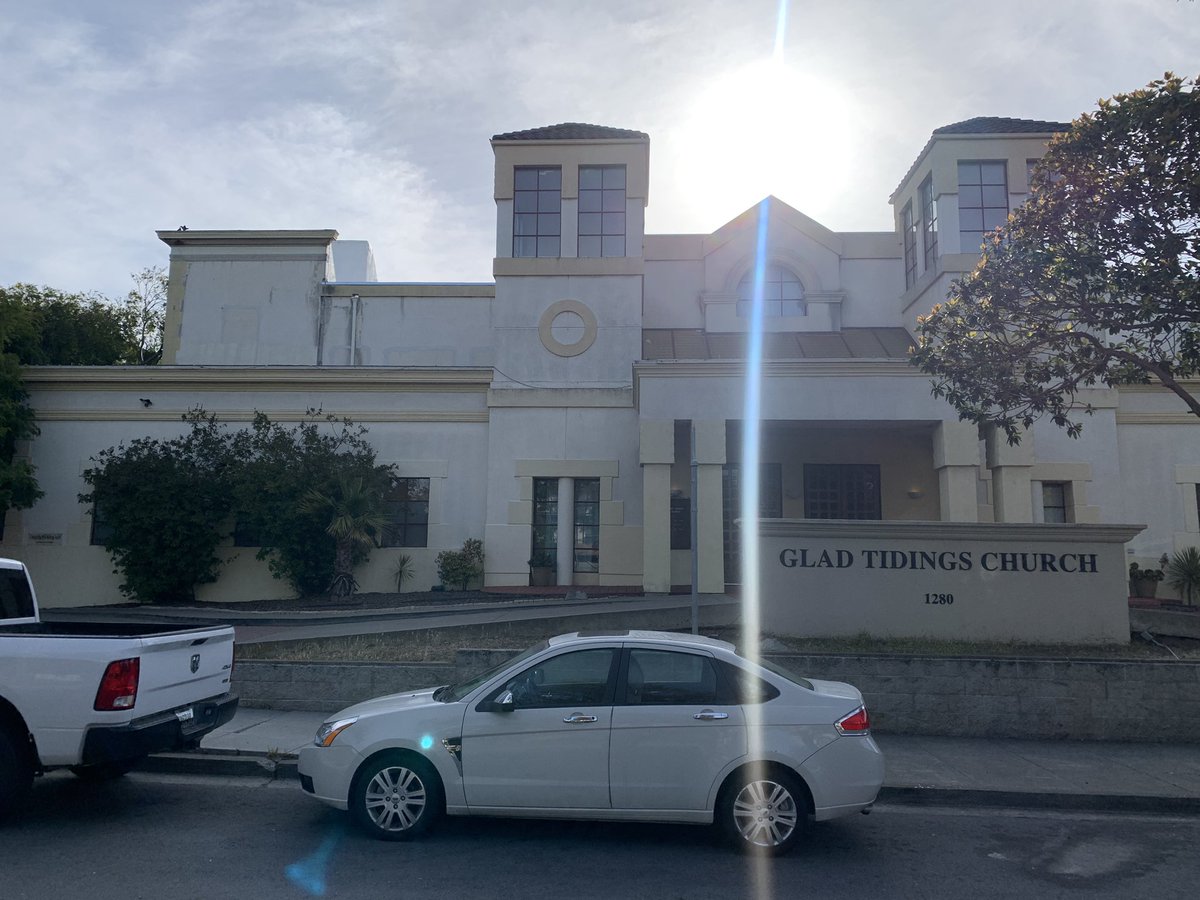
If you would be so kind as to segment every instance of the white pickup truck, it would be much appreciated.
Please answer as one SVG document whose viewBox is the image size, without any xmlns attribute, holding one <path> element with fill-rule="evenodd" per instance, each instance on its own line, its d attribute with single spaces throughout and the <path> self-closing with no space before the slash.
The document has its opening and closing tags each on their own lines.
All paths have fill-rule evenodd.
<svg viewBox="0 0 1200 900">
<path fill-rule="evenodd" d="M 176 630 L 153 624 L 41 623 L 35 593 L 24 564 L 0 557 L 0 819 L 10 812 L 30 787 L 33 776 L 54 768 L 69 767 L 82 778 L 105 778 L 123 774 L 145 755 L 195 745 L 206 733 L 233 718 L 238 697 L 230 691 L 235 633 L 230 625 Z"/>
</svg>

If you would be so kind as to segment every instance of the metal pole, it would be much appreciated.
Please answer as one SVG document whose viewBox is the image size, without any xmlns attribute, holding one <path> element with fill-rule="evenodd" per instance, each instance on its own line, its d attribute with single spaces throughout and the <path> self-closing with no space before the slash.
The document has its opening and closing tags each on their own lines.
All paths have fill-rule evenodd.
<svg viewBox="0 0 1200 900">
<path fill-rule="evenodd" d="M 690 423 L 691 449 L 690 474 L 690 532 L 691 554 L 691 633 L 698 634 L 699 628 L 699 607 L 698 584 L 699 557 L 698 538 L 698 468 L 696 430 L 694 420 Z"/>
</svg>

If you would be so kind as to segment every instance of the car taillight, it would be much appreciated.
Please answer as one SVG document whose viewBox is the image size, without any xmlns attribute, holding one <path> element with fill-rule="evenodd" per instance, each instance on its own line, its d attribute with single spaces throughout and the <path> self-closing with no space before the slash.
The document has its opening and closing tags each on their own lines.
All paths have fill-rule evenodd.
<svg viewBox="0 0 1200 900">
<path fill-rule="evenodd" d="M 836 730 L 843 735 L 860 735 L 869 733 L 870 721 L 867 709 L 863 706 L 835 723 Z"/>
<path fill-rule="evenodd" d="M 101 711 L 127 710 L 134 708 L 139 682 L 140 661 L 137 657 L 109 662 L 101 681 L 94 704 L 94 710 Z"/>
</svg>

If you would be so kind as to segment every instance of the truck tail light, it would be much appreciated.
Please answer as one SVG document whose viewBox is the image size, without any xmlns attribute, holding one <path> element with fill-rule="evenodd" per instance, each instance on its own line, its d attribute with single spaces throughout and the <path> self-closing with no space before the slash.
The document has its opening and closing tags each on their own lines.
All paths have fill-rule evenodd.
<svg viewBox="0 0 1200 900">
<path fill-rule="evenodd" d="M 869 733 L 870 727 L 870 719 L 865 706 L 860 706 L 857 710 L 837 721 L 834 725 L 841 735 L 863 735 Z"/>
<path fill-rule="evenodd" d="M 138 657 L 109 662 L 99 686 L 94 705 L 94 710 L 101 711 L 127 710 L 134 708 L 139 683 L 140 661 Z"/>
</svg>

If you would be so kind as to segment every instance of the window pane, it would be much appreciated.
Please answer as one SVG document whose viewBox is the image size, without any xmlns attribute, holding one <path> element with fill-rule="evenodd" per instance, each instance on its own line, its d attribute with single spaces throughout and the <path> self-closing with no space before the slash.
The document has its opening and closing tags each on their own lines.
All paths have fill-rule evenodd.
<svg viewBox="0 0 1200 900">
<path fill-rule="evenodd" d="M 603 239 L 603 257 L 621 257 L 625 255 L 625 240 L 624 236 L 605 236 Z"/>
<path fill-rule="evenodd" d="M 558 191 L 561 187 L 561 169 L 557 168 L 544 168 L 538 170 L 538 186 L 539 190 L 551 189 Z"/>
<path fill-rule="evenodd" d="M 518 190 L 537 190 L 538 174 L 537 170 L 532 168 L 519 167 L 514 170 L 514 187 Z"/>
<path fill-rule="evenodd" d="M 625 215 L 623 212 L 619 213 L 613 213 L 605 212 L 602 217 L 603 227 L 603 234 L 611 236 L 623 236 L 625 233 Z"/>
<path fill-rule="evenodd" d="M 960 225 L 964 231 L 983 231 L 983 211 L 977 208 L 975 209 L 964 209 L 960 210 Z"/>
<path fill-rule="evenodd" d="M 535 257 L 537 254 L 537 243 L 536 238 L 530 237 L 516 237 L 514 240 L 514 257 Z"/>
<path fill-rule="evenodd" d="M 983 225 L 984 229 L 989 231 L 1005 224 L 1008 216 L 1007 210 L 1001 209 L 985 209 L 983 212 Z"/>
<path fill-rule="evenodd" d="M 959 162 L 958 167 L 958 179 L 960 187 L 965 184 L 980 184 L 980 167 L 978 163 Z"/>
<path fill-rule="evenodd" d="M 611 189 L 620 189 L 623 191 L 626 186 L 626 171 L 624 166 L 612 166 L 603 168 L 603 187 Z"/>
<path fill-rule="evenodd" d="M 600 497 L 599 492 L 599 479 L 578 479 L 575 483 L 575 497 L 577 501 L 587 500 L 588 501 L 599 501 Z"/>
<path fill-rule="evenodd" d="M 530 191 L 518 191 L 514 193 L 514 211 L 517 213 L 523 213 L 536 212 L 537 202 L 537 193 Z"/>
<path fill-rule="evenodd" d="M 1003 162 L 985 162 L 980 164 L 981 176 L 981 180 L 983 184 L 994 185 L 1006 185 L 1006 164 Z"/>
<path fill-rule="evenodd" d="M 602 194 L 598 191 L 581 191 L 579 198 L 579 208 L 581 212 L 600 212 L 602 204 Z"/>
<path fill-rule="evenodd" d="M 987 185 L 982 188 L 982 204 L 986 207 L 995 207 L 1007 209 L 1008 203 L 1008 198 L 1006 188 L 1002 185 Z"/>
<path fill-rule="evenodd" d="M 807 306 L 804 301 L 794 300 L 785 300 L 781 302 L 782 312 L 783 316 L 802 316 L 807 314 Z"/>
<path fill-rule="evenodd" d="M 558 213 L 561 205 L 559 191 L 552 191 L 540 190 L 538 193 L 538 211 L 542 213 Z"/>
<path fill-rule="evenodd" d="M 580 235 L 597 235 L 601 234 L 602 220 L 602 215 L 598 213 L 581 213 L 579 217 L 579 226 L 578 231 Z"/>
<path fill-rule="evenodd" d="M 549 238 L 538 238 L 537 243 L 537 256 L 542 257 L 558 257 L 560 254 L 560 239 L 556 236 Z"/>
<path fill-rule="evenodd" d="M 625 212 L 625 195 L 623 190 L 614 190 L 606 189 L 602 192 L 603 196 L 603 210 L 606 212 Z"/>
<path fill-rule="evenodd" d="M 981 248 L 983 240 L 983 233 L 980 231 L 962 231 L 961 236 L 962 252 L 973 252 Z"/>
<path fill-rule="evenodd" d="M 560 215 L 556 214 L 551 214 L 539 213 L 537 217 L 537 227 L 539 236 L 556 236 L 560 235 Z"/>
<path fill-rule="evenodd" d="M 971 208 L 977 208 L 982 206 L 982 195 L 980 187 L 967 186 L 965 187 L 960 187 L 959 196 L 959 203 L 960 209 Z"/>
<path fill-rule="evenodd" d="M 585 236 L 578 238 L 578 256 L 585 258 L 600 258 L 602 251 L 602 245 L 600 236 Z"/>
<path fill-rule="evenodd" d="M 514 216 L 514 234 L 520 236 L 532 235 L 536 237 L 537 231 L 537 214 L 521 213 Z"/>
<path fill-rule="evenodd" d="M 597 167 L 581 167 L 579 171 L 579 186 L 581 190 L 595 189 L 599 189 L 603 186 L 602 181 L 602 170 Z"/>
<path fill-rule="evenodd" d="M 609 701 L 608 687 L 615 651 L 611 649 L 597 649 L 566 653 L 540 663 L 522 672 L 506 683 L 500 690 L 512 692 L 515 706 L 519 709 L 583 706 L 595 706 Z"/>
<path fill-rule="evenodd" d="M 782 286 L 782 299 L 787 300 L 798 300 L 803 298 L 804 294 L 802 286 L 797 282 L 785 282 Z"/>
</svg>

